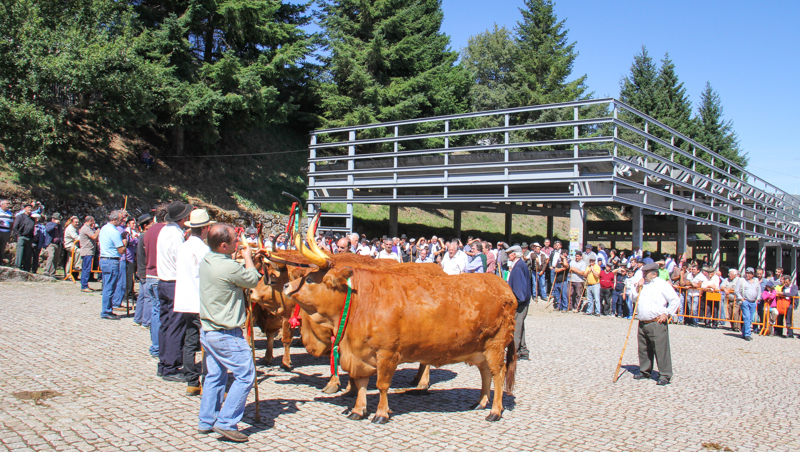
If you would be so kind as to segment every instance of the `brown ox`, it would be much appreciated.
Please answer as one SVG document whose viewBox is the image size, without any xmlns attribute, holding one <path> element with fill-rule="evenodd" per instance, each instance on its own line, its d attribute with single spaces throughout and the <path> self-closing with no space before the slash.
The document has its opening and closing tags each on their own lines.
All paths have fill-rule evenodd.
<svg viewBox="0 0 800 452">
<path fill-rule="evenodd" d="M 292 367 L 290 350 L 292 331 L 289 325 L 289 319 L 293 314 L 297 302 L 282 292 L 284 285 L 292 279 L 303 277 L 311 269 L 278 263 L 278 259 L 259 261 L 257 265 L 260 271 L 265 274 L 256 288 L 252 290 L 250 296 L 261 308 L 256 316 L 256 322 L 259 326 L 264 325 L 272 329 L 267 334 L 268 342 L 265 360 L 270 361 L 272 357 L 272 341 L 279 329 L 282 331 L 282 342 L 285 348 L 281 366 L 288 370 Z M 367 256 L 345 253 L 333 255 L 326 254 L 327 258 L 342 265 L 348 265 L 359 268 L 373 267 L 390 268 L 401 274 L 416 274 L 436 277 L 446 275 L 437 264 L 400 264 L 394 261 L 381 259 L 377 260 Z M 303 344 L 309 354 L 316 357 L 327 356 L 331 350 L 331 337 L 334 333 L 331 328 L 313 322 L 305 311 L 300 310 L 301 324 L 300 333 Z M 427 390 L 430 385 L 429 365 L 421 365 L 417 374 L 412 383 L 416 385 L 416 390 Z M 292 263 L 309 264 L 308 260 L 297 251 L 274 252 L 270 255 Z M 332 375 L 322 392 L 333 393 L 338 391 L 341 383 L 338 375 Z"/>
<path fill-rule="evenodd" d="M 376 374 L 380 400 L 372 423 L 385 423 L 389 419 L 388 390 L 398 364 L 412 362 L 440 366 L 453 363 L 464 362 L 477 366 L 481 373 L 482 385 L 480 398 L 475 407 L 486 408 L 493 379 L 495 387 L 493 406 L 486 420 L 495 421 L 501 419 L 503 383 L 510 394 L 513 389 L 517 361 L 513 340 L 516 299 L 508 284 L 497 276 L 488 274 L 466 274 L 433 278 L 416 275 L 402 275 L 388 271 L 348 267 L 338 268 L 312 245 L 312 250 L 304 249 L 302 253 L 321 268 L 285 285 L 284 292 L 296 300 L 314 321 L 333 330 L 338 330 L 350 278 L 353 286 L 349 317 L 340 346 L 341 367 L 348 372 L 357 390 L 357 399 L 349 418 L 362 420 L 366 415 L 366 389 L 369 377 Z"/>
</svg>

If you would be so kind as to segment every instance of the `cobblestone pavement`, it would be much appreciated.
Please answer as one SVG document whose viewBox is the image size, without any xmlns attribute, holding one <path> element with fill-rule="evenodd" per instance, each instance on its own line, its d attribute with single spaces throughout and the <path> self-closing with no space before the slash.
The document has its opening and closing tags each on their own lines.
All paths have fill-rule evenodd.
<svg viewBox="0 0 800 452">
<path fill-rule="evenodd" d="M 196 432 L 199 398 L 184 397 L 182 384 L 165 382 L 155 376 L 157 362 L 148 356 L 149 333 L 127 318 L 120 321 L 100 320 L 100 294 L 83 294 L 71 283 L 7 283 L 0 286 L 0 448 L 15 450 L 225 450 L 229 449 L 312 450 L 537 450 L 658 451 L 671 450 L 800 451 L 800 411 L 797 404 L 800 366 L 798 362 L 799 339 L 758 338 L 748 343 L 726 331 L 676 326 L 670 330 L 675 374 L 672 386 L 656 387 L 655 381 L 635 382 L 627 371 L 616 384 L 611 382 L 629 323 L 621 319 L 589 317 L 532 309 L 525 326 L 532 360 L 520 363 L 515 397 L 505 395 L 503 420 L 493 423 L 483 420 L 487 413 L 467 409 L 479 397 L 479 371 L 464 364 L 432 369 L 433 388 L 428 395 L 391 394 L 392 419 L 386 425 L 347 420 L 342 412 L 354 403 L 354 398 L 320 393 L 329 371 L 325 360 L 309 357 L 301 347 L 293 348 L 295 368 L 291 373 L 275 367 L 259 367 L 262 423 L 253 424 L 254 398 L 252 391 L 241 429 L 251 436 L 248 444 L 221 443 L 216 434 L 202 436 Z M 413 364 L 406 364 L 396 374 L 392 388 L 407 388 L 415 373 Z M 14 392 L 55 390 L 58 396 L 38 401 L 16 398 Z M 622 362 L 627 370 L 637 371 L 635 335 Z M 368 408 L 374 414 L 378 400 L 372 378 Z"/>
</svg>

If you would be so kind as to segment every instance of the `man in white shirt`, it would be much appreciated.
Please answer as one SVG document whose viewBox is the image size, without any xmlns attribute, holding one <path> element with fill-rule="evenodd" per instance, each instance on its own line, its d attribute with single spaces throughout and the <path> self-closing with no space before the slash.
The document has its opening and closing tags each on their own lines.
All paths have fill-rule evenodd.
<svg viewBox="0 0 800 452">
<path fill-rule="evenodd" d="M 415 263 L 433 263 L 433 261 L 432 257 L 428 253 L 428 247 L 427 245 L 423 245 L 423 246 L 419 251 L 419 256 L 415 261 Z"/>
<path fill-rule="evenodd" d="M 468 263 L 468 259 L 466 254 L 458 249 L 458 242 L 455 240 L 448 244 L 446 253 L 444 253 L 441 264 L 444 272 L 449 275 L 457 275 L 465 272 Z"/>
<path fill-rule="evenodd" d="M 643 267 L 644 279 L 638 283 L 639 290 L 637 314 L 638 324 L 638 350 L 640 365 L 640 373 L 635 376 L 635 380 L 645 380 L 650 379 L 655 357 L 658 363 L 659 379 L 657 384 L 661 386 L 668 385 L 673 375 L 672 369 L 668 327 L 668 319 L 677 312 L 680 300 L 672 287 L 669 283 L 658 277 L 659 264 L 651 263 Z"/>
<path fill-rule="evenodd" d="M 185 328 L 183 352 L 183 367 L 187 382 L 187 396 L 201 395 L 200 378 L 202 366 L 199 370 L 196 361 L 196 354 L 200 352 L 200 338 L 201 322 L 199 316 L 200 299 L 199 286 L 199 267 L 200 263 L 210 249 L 204 242 L 208 234 L 209 227 L 216 222 L 210 220 L 207 211 L 203 209 L 197 209 L 191 212 L 189 221 L 184 224 L 191 229 L 191 236 L 179 246 L 177 256 L 177 274 L 175 290 L 174 312 L 183 313 Z"/>
<path fill-rule="evenodd" d="M 700 289 L 704 283 L 708 283 L 708 280 L 700 271 L 698 267 L 695 265 L 690 268 L 690 273 L 685 273 L 681 279 L 681 287 L 690 287 L 692 288 L 686 291 L 686 302 L 687 306 L 684 323 L 691 326 L 697 326 L 697 320 L 700 297 Z M 694 318 L 688 317 L 690 316 L 694 316 Z"/>
<path fill-rule="evenodd" d="M 168 205 L 165 219 L 167 223 L 160 231 L 157 238 L 156 253 L 157 261 L 158 293 L 160 304 L 160 325 L 158 338 L 160 367 L 162 371 L 162 377 L 165 381 L 180 382 L 187 382 L 182 369 L 183 365 L 182 351 L 185 333 L 185 323 L 183 314 L 174 311 L 175 290 L 177 275 L 177 256 L 180 245 L 184 243 L 184 237 L 183 228 L 194 207 L 177 201 Z"/>
<path fill-rule="evenodd" d="M 393 245 L 391 240 L 388 239 L 383 242 L 383 248 L 378 254 L 377 259 L 392 259 L 398 262 L 398 263 L 402 263 L 402 261 L 398 254 L 392 250 Z"/>
<path fill-rule="evenodd" d="M 712 267 L 704 267 L 702 270 L 702 274 L 708 280 L 701 284 L 701 289 L 705 289 L 707 291 L 715 291 L 719 290 L 721 279 L 717 274 L 717 270 Z M 704 317 L 709 318 L 714 317 L 714 311 L 719 309 L 718 303 L 714 301 L 710 301 L 706 300 L 705 302 Z M 703 321 L 705 327 L 712 327 L 716 328 L 717 324 L 717 321 L 712 321 L 707 319 Z"/>
</svg>

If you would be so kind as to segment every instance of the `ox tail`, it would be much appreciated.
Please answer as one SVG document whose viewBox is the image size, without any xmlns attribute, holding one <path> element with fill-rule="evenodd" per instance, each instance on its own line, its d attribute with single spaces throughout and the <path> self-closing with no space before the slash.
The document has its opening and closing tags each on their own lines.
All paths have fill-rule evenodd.
<svg viewBox="0 0 800 452">
<path fill-rule="evenodd" d="M 513 337 L 507 348 L 506 361 L 505 390 L 509 395 L 513 395 L 513 392 L 515 384 L 515 377 L 518 359 Z"/>
</svg>

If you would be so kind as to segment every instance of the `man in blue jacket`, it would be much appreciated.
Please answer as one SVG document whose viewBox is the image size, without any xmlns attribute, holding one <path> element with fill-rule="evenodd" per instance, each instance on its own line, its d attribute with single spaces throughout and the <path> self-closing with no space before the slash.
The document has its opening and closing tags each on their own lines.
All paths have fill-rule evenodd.
<svg viewBox="0 0 800 452">
<path fill-rule="evenodd" d="M 524 322 L 527 314 L 532 293 L 532 282 L 530 273 L 527 266 L 522 258 L 523 257 L 521 246 L 515 245 L 505 250 L 508 257 L 509 275 L 508 282 L 518 302 L 517 311 L 515 318 L 514 344 L 519 356 L 520 360 L 529 360 L 529 353 L 526 345 L 524 331 Z"/>
</svg>

